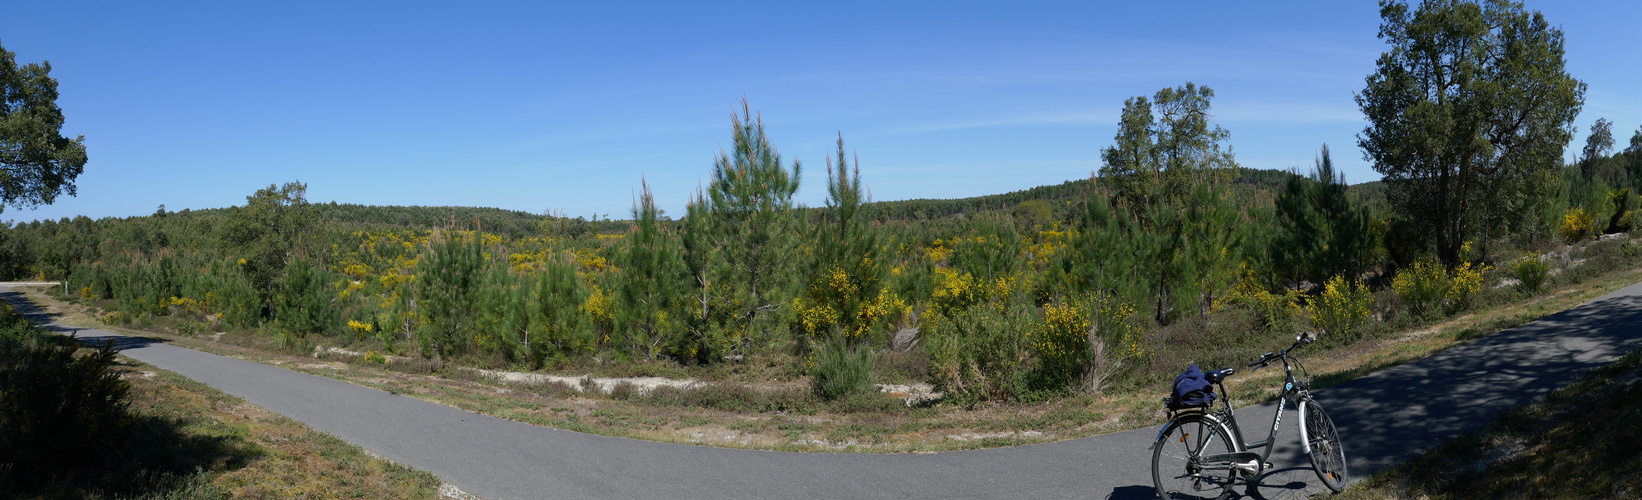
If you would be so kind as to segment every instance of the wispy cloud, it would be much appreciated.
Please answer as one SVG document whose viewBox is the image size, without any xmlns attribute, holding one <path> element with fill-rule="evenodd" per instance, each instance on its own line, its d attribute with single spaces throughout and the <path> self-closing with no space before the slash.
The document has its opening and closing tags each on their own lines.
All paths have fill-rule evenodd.
<svg viewBox="0 0 1642 500">
<path fill-rule="evenodd" d="M 943 121 L 935 121 L 916 123 L 901 127 L 885 129 L 883 133 L 914 133 L 948 131 L 982 128 L 1106 124 L 1115 123 L 1119 118 L 1119 113 L 1106 111 L 1050 112 L 988 117 L 964 117 Z"/>
</svg>

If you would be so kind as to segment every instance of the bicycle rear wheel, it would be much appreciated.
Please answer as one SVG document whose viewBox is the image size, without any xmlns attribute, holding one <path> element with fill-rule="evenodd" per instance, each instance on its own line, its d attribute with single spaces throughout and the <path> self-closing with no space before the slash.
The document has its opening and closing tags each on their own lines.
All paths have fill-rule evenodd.
<svg viewBox="0 0 1642 500">
<path fill-rule="evenodd" d="M 1337 493 L 1345 487 L 1348 477 L 1346 462 L 1343 448 L 1334 425 L 1320 404 L 1308 398 L 1302 402 L 1301 424 L 1306 433 L 1306 437 L 1310 450 L 1309 458 L 1318 477 L 1329 490 Z"/>
<path fill-rule="evenodd" d="M 1175 420 L 1153 445 L 1152 474 L 1159 497 L 1166 500 L 1185 499 L 1214 498 L 1229 490 L 1236 478 L 1236 472 L 1223 463 L 1218 464 L 1206 463 L 1202 457 L 1234 452 L 1231 442 L 1218 422 L 1198 416 L 1187 416 Z"/>
</svg>

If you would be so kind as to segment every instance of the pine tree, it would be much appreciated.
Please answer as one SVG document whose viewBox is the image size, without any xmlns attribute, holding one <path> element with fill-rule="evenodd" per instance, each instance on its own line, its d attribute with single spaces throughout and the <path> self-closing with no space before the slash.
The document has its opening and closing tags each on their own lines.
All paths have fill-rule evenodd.
<svg viewBox="0 0 1642 500">
<path fill-rule="evenodd" d="M 661 225 L 651 191 L 647 183 L 641 180 L 642 192 L 632 211 L 634 224 L 628 235 L 626 252 L 622 254 L 620 285 L 618 290 L 617 335 L 620 346 L 636 356 L 653 359 L 673 344 L 672 337 L 678 328 L 670 314 L 680 301 L 678 283 L 684 274 L 674 239 Z"/>
<path fill-rule="evenodd" d="M 859 343 L 870 339 L 870 334 L 892 311 L 894 299 L 886 294 L 879 258 L 878 238 L 861 213 L 865 198 L 861 184 L 858 158 L 852 170 L 845 158 L 844 142 L 840 133 L 835 167 L 833 158 L 828 158 L 828 196 L 825 207 L 819 211 L 820 222 L 814 233 L 816 251 L 808 269 L 808 282 L 801 297 L 794 302 L 801 328 L 810 335 L 818 338 L 839 333 L 850 343 Z"/>
<path fill-rule="evenodd" d="M 784 301 L 789 254 L 793 246 L 792 198 L 800 183 L 801 165 L 794 160 L 790 171 L 783 165 L 779 154 L 765 135 L 762 119 L 751 114 L 747 101 L 742 99 L 742 116 L 732 114 L 733 148 L 730 153 L 721 152 L 714 166 L 712 182 L 708 186 L 705 207 L 710 215 L 713 243 L 723 260 L 718 277 L 728 289 L 730 296 L 726 312 L 730 315 L 725 332 L 731 341 L 732 355 L 746 356 L 753 346 L 765 340 L 774 320 L 774 313 Z"/>
</svg>

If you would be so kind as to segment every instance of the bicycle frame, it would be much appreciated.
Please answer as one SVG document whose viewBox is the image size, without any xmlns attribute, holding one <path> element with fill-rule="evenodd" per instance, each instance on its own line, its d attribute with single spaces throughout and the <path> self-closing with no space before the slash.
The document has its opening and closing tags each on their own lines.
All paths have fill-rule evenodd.
<svg viewBox="0 0 1642 500">
<path fill-rule="evenodd" d="M 1284 387 L 1267 438 L 1258 442 L 1247 442 L 1242 433 L 1223 380 L 1217 384 L 1224 397 L 1220 408 L 1213 411 L 1204 411 L 1202 417 L 1223 429 L 1232 441 L 1234 452 L 1200 457 L 1204 463 L 1199 465 L 1206 470 L 1224 470 L 1232 468 L 1232 463 L 1239 463 L 1258 459 L 1257 469 L 1263 468 L 1274 448 L 1283 415 L 1285 401 L 1295 406 L 1297 410 L 1303 412 L 1305 403 L 1309 398 L 1309 386 L 1295 377 L 1294 368 L 1298 365 L 1304 370 L 1298 359 L 1293 357 L 1289 352 L 1303 344 L 1298 341 L 1287 349 L 1270 354 L 1283 362 L 1285 371 Z M 1300 438 L 1304 453 L 1310 455 L 1311 449 L 1306 430 L 1302 424 Z M 1154 446 L 1174 425 L 1165 425 L 1154 440 Z M 1264 358 L 1256 363 L 1262 367 L 1274 359 Z M 1265 452 L 1257 454 L 1248 450 L 1261 449 Z"/>
<path fill-rule="evenodd" d="M 1229 429 L 1232 437 L 1239 446 L 1240 452 L 1264 448 L 1258 459 L 1262 464 L 1266 463 L 1275 446 L 1276 436 L 1281 424 L 1286 402 L 1295 406 L 1297 411 L 1303 410 L 1302 404 L 1309 395 L 1308 388 L 1294 376 L 1294 364 L 1298 364 L 1298 360 L 1289 355 L 1287 349 L 1280 354 L 1285 370 L 1284 390 L 1280 397 L 1267 438 L 1257 442 L 1246 442 L 1231 405 L 1229 394 L 1225 389 L 1222 381 L 1220 389 L 1226 395 L 1222 409 L 1215 412 L 1216 420 Z M 1311 453 L 1309 441 L 1302 425 L 1301 434 L 1301 444 L 1305 453 Z M 1205 460 L 1219 457 L 1209 456 Z"/>
</svg>

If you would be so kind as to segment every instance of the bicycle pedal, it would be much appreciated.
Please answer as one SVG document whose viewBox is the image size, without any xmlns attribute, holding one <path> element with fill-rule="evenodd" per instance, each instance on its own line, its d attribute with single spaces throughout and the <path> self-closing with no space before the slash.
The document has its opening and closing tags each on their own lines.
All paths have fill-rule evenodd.
<svg viewBox="0 0 1642 500">
<path fill-rule="evenodd" d="M 1233 467 L 1241 471 L 1252 474 L 1264 469 L 1268 470 L 1273 469 L 1273 465 L 1269 462 L 1264 463 L 1264 468 L 1260 467 L 1260 462 L 1256 461 L 1248 461 L 1250 462 L 1234 463 Z"/>
</svg>

